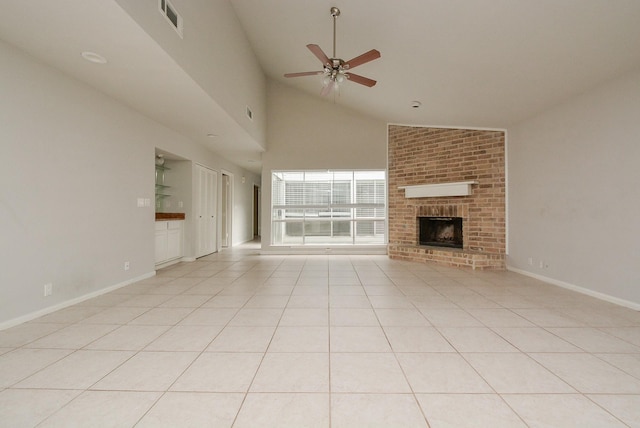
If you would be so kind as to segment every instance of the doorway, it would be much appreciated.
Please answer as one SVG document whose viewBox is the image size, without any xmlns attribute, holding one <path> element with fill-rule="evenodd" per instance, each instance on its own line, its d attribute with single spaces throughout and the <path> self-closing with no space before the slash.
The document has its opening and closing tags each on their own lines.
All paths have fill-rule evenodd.
<svg viewBox="0 0 640 428">
<path fill-rule="evenodd" d="M 253 198 L 253 233 L 254 239 L 260 237 L 260 201 L 261 197 L 260 192 L 260 188 L 258 185 L 254 185 Z"/>
<path fill-rule="evenodd" d="M 221 176 L 222 180 L 221 193 L 221 247 L 226 248 L 232 246 L 232 230 L 233 208 L 233 175 L 222 170 Z"/>
</svg>

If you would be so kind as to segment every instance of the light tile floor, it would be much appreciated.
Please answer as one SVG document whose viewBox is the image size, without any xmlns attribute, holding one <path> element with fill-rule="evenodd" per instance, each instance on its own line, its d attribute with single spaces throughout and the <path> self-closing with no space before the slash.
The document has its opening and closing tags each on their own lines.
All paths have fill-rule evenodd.
<svg viewBox="0 0 640 428">
<path fill-rule="evenodd" d="M 508 272 L 481 272 L 389 260 L 386 256 L 261 256 L 253 243 L 160 270 L 155 277 L 0 332 L 0 427 L 130 427 L 185 427 L 189 426 L 280 427 L 640 427 L 640 313 Z"/>
</svg>

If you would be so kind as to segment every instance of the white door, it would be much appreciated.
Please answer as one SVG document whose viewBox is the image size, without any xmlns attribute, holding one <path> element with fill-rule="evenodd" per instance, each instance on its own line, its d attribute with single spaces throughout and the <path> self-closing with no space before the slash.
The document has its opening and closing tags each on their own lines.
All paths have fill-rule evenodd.
<svg viewBox="0 0 640 428">
<path fill-rule="evenodd" d="M 196 257 L 200 257 L 217 251 L 216 220 L 217 176 L 217 172 L 202 166 L 196 164 L 196 173 L 197 177 L 196 182 L 196 234 L 197 252 Z"/>
</svg>

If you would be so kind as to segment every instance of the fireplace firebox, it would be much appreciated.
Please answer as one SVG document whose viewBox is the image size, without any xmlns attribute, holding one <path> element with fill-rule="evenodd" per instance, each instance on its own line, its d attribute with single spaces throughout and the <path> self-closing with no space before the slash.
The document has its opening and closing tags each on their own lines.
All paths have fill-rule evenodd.
<svg viewBox="0 0 640 428">
<path fill-rule="evenodd" d="M 462 217 L 418 217 L 419 223 L 419 245 L 446 247 L 449 248 L 463 248 L 463 240 Z"/>
</svg>

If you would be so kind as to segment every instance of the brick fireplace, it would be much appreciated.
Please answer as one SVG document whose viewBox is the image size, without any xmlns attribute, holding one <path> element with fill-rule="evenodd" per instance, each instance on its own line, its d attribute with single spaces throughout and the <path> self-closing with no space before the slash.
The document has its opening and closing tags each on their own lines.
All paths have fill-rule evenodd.
<svg viewBox="0 0 640 428">
<path fill-rule="evenodd" d="M 391 258 L 412 261 L 430 261 L 452 266 L 469 267 L 475 269 L 505 269 L 505 136 L 503 131 L 431 128 L 390 125 L 388 130 L 389 152 L 389 176 L 388 180 L 389 198 L 389 242 L 388 253 Z M 461 247 L 448 243 L 458 237 L 450 236 L 453 229 L 442 229 L 439 240 L 445 243 L 441 246 L 432 241 L 421 244 L 420 226 L 421 218 L 431 218 L 461 222 Z M 406 186 L 417 186 L 442 185 L 460 182 L 469 183 L 470 195 L 454 196 L 440 190 L 430 197 L 410 194 Z"/>
</svg>

